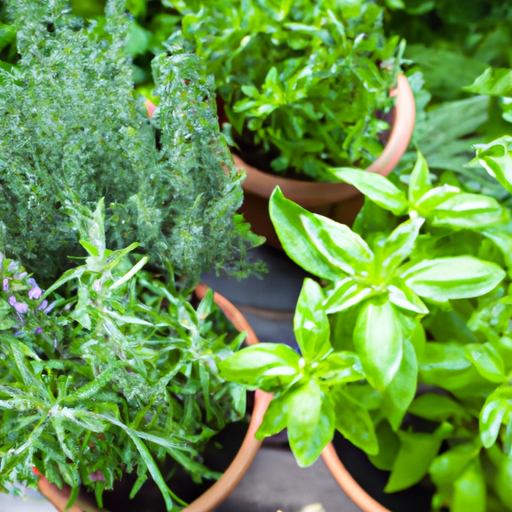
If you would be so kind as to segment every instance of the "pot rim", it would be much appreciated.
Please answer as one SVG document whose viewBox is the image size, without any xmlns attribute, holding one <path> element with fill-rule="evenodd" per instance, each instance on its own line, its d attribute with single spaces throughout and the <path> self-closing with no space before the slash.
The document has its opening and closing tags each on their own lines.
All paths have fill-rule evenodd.
<svg viewBox="0 0 512 512">
<path fill-rule="evenodd" d="M 276 186 L 280 187 L 284 195 L 305 208 L 329 204 L 346 200 L 359 194 L 354 187 L 345 183 L 310 182 L 277 176 L 263 172 L 258 169 L 247 164 L 239 156 L 232 154 L 237 169 L 246 169 L 246 178 L 242 185 L 244 191 L 269 199 Z M 379 157 L 365 170 L 387 176 L 394 169 L 408 147 L 414 128 L 416 112 L 414 96 L 408 80 L 403 74 L 399 74 L 397 80 L 397 87 L 390 92 L 390 96 L 396 96 L 395 118 L 388 141 Z"/>
<path fill-rule="evenodd" d="M 392 512 L 379 503 L 368 494 L 362 488 L 351 475 L 340 460 L 332 443 L 328 444 L 322 453 L 322 457 L 332 475 L 342 489 L 353 502 L 364 512 Z"/>
<path fill-rule="evenodd" d="M 227 469 L 218 481 L 213 484 L 208 490 L 185 508 L 182 512 L 210 512 L 226 499 L 238 484 L 249 468 L 263 441 L 255 439 L 255 434 L 261 424 L 263 417 L 272 398 L 271 394 L 258 390 L 255 393 L 255 402 L 248 429 L 243 442 L 237 454 Z M 56 508 L 60 512 L 102 512 L 101 510 L 77 500 L 77 504 L 66 510 L 66 506 L 69 498 L 69 489 L 59 489 L 55 484 L 51 484 L 46 478 L 41 477 L 38 484 L 39 490 Z M 246 331 L 247 335 L 246 341 L 249 346 L 259 343 L 256 334 L 240 311 L 228 300 L 218 293 L 214 291 L 214 301 L 239 332 Z M 195 290 L 196 296 L 200 299 L 204 298 L 209 288 L 207 285 L 199 284 Z"/>
</svg>

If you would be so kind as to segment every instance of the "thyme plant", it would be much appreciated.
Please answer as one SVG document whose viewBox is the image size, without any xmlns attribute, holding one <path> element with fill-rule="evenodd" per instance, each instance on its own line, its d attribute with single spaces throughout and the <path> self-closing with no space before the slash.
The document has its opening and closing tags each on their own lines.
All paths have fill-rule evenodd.
<svg viewBox="0 0 512 512">
<path fill-rule="evenodd" d="M 63 206 L 66 200 L 74 200 L 92 208 L 104 196 L 106 203 L 106 236 L 112 248 L 123 248 L 137 240 L 150 255 L 152 264 L 164 269 L 171 266 L 190 283 L 206 268 L 226 269 L 238 276 L 244 275 L 249 267 L 244 261 L 247 247 L 259 243 L 236 213 L 243 197 L 241 186 L 243 175 L 236 172 L 223 137 L 219 134 L 212 84 L 191 48 L 176 45 L 153 62 L 157 93 L 161 101 L 159 114 L 150 122 L 141 99 L 134 94 L 132 72 L 126 43 L 130 22 L 122 0 L 111 0 L 107 3 L 104 27 L 98 32 L 95 22 L 86 23 L 72 14 L 66 1 L 8 1 L 6 11 L 17 34 L 18 63 L 11 69 L 0 69 L 0 241 L 5 251 L 45 278 L 56 277 L 70 263 L 67 257 L 83 253 Z"/>
</svg>

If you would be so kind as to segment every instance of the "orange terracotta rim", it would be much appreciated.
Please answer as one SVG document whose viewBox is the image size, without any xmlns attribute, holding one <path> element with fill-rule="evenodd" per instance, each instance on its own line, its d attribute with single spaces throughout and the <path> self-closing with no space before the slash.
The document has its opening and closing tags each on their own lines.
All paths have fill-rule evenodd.
<svg viewBox="0 0 512 512">
<path fill-rule="evenodd" d="M 286 197 L 306 208 L 335 203 L 346 200 L 359 194 L 356 188 L 344 183 L 331 183 L 309 182 L 272 175 L 261 171 L 247 164 L 237 155 L 233 155 L 236 168 L 245 169 L 247 176 L 242 186 L 244 190 L 261 197 L 269 198 L 276 186 L 280 187 Z M 389 95 L 397 97 L 395 109 L 395 118 L 389 139 L 380 156 L 366 171 L 380 174 L 386 176 L 395 168 L 408 146 L 413 132 L 416 112 L 413 92 L 407 79 L 404 75 L 398 75 L 397 86 Z"/>
<path fill-rule="evenodd" d="M 346 469 L 339 458 L 331 442 L 322 452 L 322 458 L 333 476 L 337 482 L 350 499 L 364 512 L 391 512 L 375 500 L 364 491 Z"/>
<path fill-rule="evenodd" d="M 263 417 L 273 396 L 258 389 L 255 394 L 255 403 L 247 433 L 241 446 L 235 458 L 219 480 L 212 485 L 205 493 L 185 508 L 182 512 L 210 512 L 225 500 L 238 484 L 249 468 L 263 441 L 256 440 L 255 433 L 261 424 Z M 246 341 L 250 346 L 259 342 L 255 333 L 245 318 L 232 303 L 218 293 L 214 291 L 214 301 L 239 332 L 247 331 Z M 59 489 L 55 484 L 50 484 L 46 478 L 41 477 L 38 486 L 41 492 L 55 507 L 60 512 L 66 512 L 66 506 L 69 498 L 69 489 Z M 70 508 L 67 512 L 101 512 L 100 510 L 77 500 L 77 504 Z M 205 285 L 199 284 L 195 290 L 196 296 L 200 299 L 204 298 L 209 288 Z"/>
</svg>

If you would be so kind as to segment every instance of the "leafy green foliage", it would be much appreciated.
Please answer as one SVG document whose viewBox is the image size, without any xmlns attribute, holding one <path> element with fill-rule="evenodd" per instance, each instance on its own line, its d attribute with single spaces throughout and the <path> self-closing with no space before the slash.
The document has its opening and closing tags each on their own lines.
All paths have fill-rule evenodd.
<svg viewBox="0 0 512 512">
<path fill-rule="evenodd" d="M 95 489 L 101 507 L 101 494 L 126 472 L 137 474 L 134 493 L 150 475 L 158 485 L 170 511 L 181 501 L 169 489 L 159 469 L 159 462 L 169 456 L 198 479 L 219 477 L 201 464 L 200 453 L 206 442 L 229 421 L 240 419 L 245 413 L 245 389 L 219 378 L 218 363 L 238 349 L 244 336 L 216 335 L 214 327 L 220 323 L 210 291 L 195 310 L 188 301 L 188 294 L 140 269 L 148 258 L 133 253 L 138 244 L 114 252 L 106 248 L 104 229 L 104 208 L 101 202 L 94 213 L 83 207 L 74 208 L 72 216 L 88 255 L 83 265 L 70 269 L 45 293 L 18 263 L 2 256 L 0 306 L 0 417 L 1 489 L 14 492 L 19 481 L 34 482 L 33 466 L 59 486 L 64 482 L 76 489 L 81 483 Z M 62 297 L 54 290 L 65 290 Z M 49 297 L 56 299 L 49 305 Z"/>
<path fill-rule="evenodd" d="M 140 99 L 133 92 L 133 77 L 126 44 L 130 23 L 121 0 L 108 2 L 105 21 L 100 32 L 95 21 L 87 24 L 71 15 L 64 0 L 51 2 L 7 1 L 9 15 L 17 32 L 17 47 L 22 59 L 10 70 L 1 69 L 0 110 L 1 241 L 6 251 L 45 278 L 54 277 L 70 265 L 67 256 L 83 254 L 64 206 L 69 202 L 78 202 L 92 208 L 103 196 L 107 205 L 106 233 L 109 246 L 116 248 L 126 247 L 137 240 L 151 257 L 152 264 L 162 269 L 172 267 L 190 286 L 204 269 L 226 269 L 238 276 L 244 275 L 249 267 L 244 262 L 247 246 L 261 243 L 235 213 L 243 199 L 241 184 L 244 176 L 235 170 L 227 147 L 219 131 L 215 108 L 213 84 L 190 47 L 177 44 L 167 53 L 160 55 L 153 63 L 160 108 L 154 120 L 150 121 Z"/>
<path fill-rule="evenodd" d="M 263 162 L 270 159 L 270 167 L 276 172 L 292 171 L 317 179 L 326 179 L 325 168 L 329 165 L 369 165 L 383 149 L 377 134 L 387 126 L 375 116 L 377 111 L 388 112 L 394 101 L 387 95 L 395 83 L 400 61 L 398 38 L 385 39 L 382 27 L 383 9 L 374 3 L 358 1 L 347 4 L 325 0 L 309 1 L 229 0 L 203 1 L 168 1 L 183 15 L 182 32 L 198 41 L 198 53 L 205 59 L 208 70 L 215 74 L 217 90 L 224 103 L 224 108 L 234 140 L 248 162 Z"/>
<path fill-rule="evenodd" d="M 386 492 L 402 491 L 429 476 L 438 488 L 432 504 L 434 510 L 509 510 L 512 446 L 512 302 L 510 282 L 512 234 L 511 212 L 491 197 L 464 192 L 457 182 L 433 184 L 425 158 L 419 153 L 411 174 L 407 176 L 408 187 L 373 174 L 346 168 L 332 169 L 333 174 L 365 193 L 365 204 L 352 230 L 320 215 L 309 213 L 284 197 L 278 188 L 271 197 L 270 214 L 283 247 L 294 261 L 320 277 L 322 285 L 306 279 L 296 310 L 294 326 L 302 358 L 287 347 L 272 344 L 272 354 L 282 350 L 294 355 L 275 372 L 269 365 L 252 365 L 250 355 L 255 349 L 245 349 L 222 362 L 221 371 L 227 378 L 252 387 L 262 386 L 276 394 L 258 435 L 271 435 L 299 421 L 303 434 L 298 441 L 288 433 L 292 449 L 301 465 L 310 464 L 330 439 L 334 428 L 367 453 L 377 467 L 390 471 Z M 508 139 L 501 139 L 479 151 L 476 161 L 480 161 L 510 188 Z M 296 395 L 304 400 L 298 419 L 292 419 Z M 428 393 L 416 395 L 419 383 L 430 387 Z M 270 348 L 263 346 L 256 351 L 262 360 Z M 238 363 L 245 361 L 245 379 Z"/>
</svg>

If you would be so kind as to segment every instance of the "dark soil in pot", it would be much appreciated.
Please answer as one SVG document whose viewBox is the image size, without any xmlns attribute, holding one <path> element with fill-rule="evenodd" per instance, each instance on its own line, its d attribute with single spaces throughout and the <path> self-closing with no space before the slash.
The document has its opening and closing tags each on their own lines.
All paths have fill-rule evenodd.
<svg viewBox="0 0 512 512">
<path fill-rule="evenodd" d="M 389 478 L 390 472 L 377 469 L 370 461 L 364 451 L 357 448 L 336 431 L 333 444 L 338 456 L 347 470 L 366 493 L 392 512 L 431 512 L 431 502 L 435 489 L 433 485 L 427 480 L 416 485 L 406 490 L 388 494 L 383 491 Z"/>
</svg>

